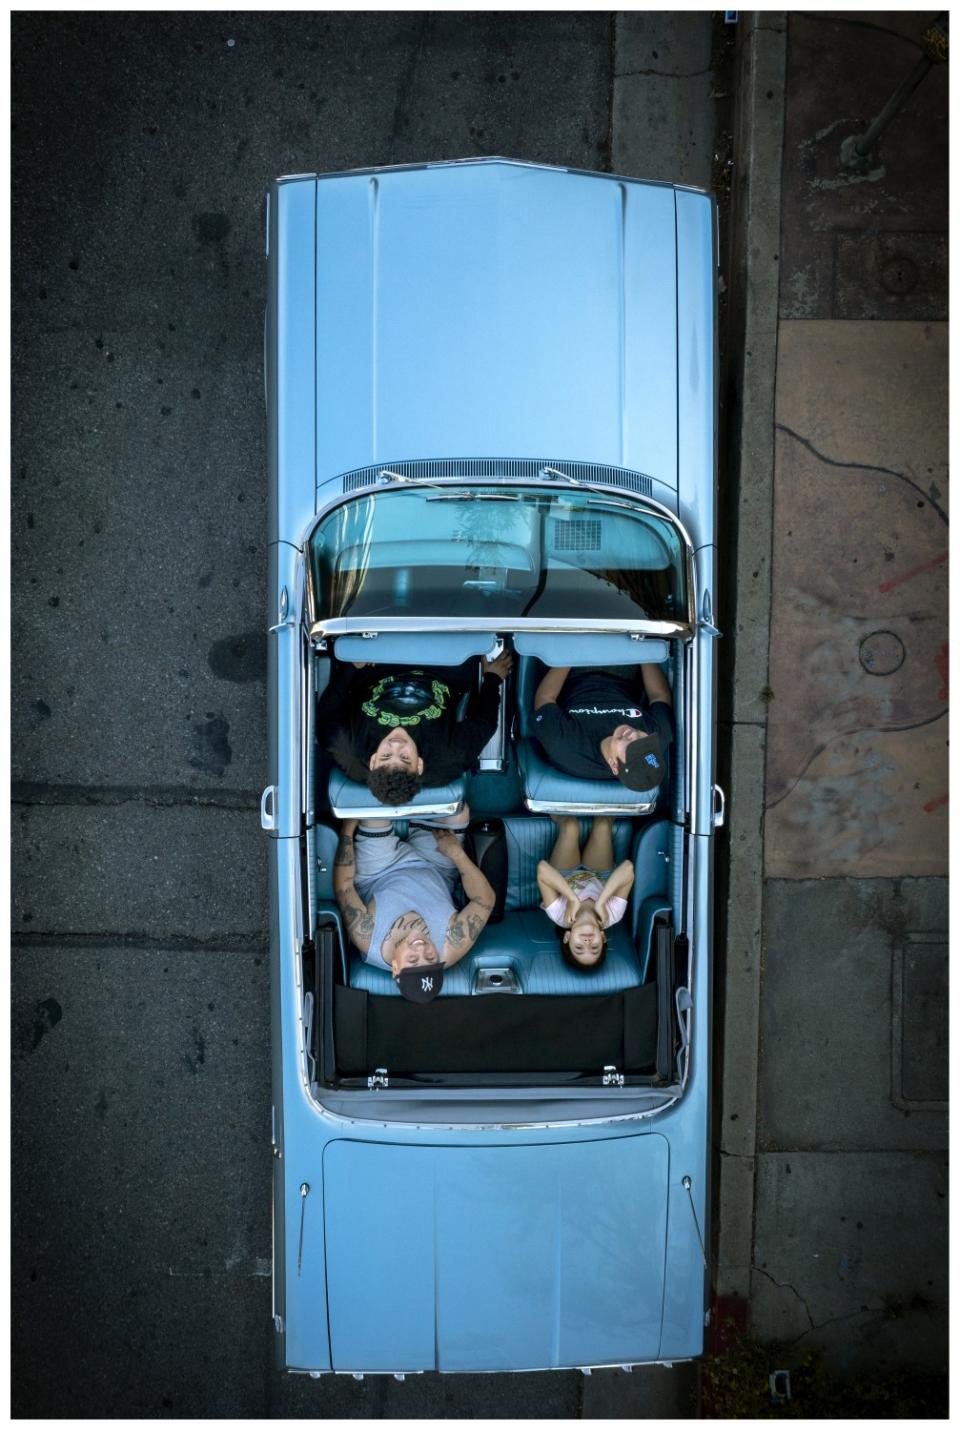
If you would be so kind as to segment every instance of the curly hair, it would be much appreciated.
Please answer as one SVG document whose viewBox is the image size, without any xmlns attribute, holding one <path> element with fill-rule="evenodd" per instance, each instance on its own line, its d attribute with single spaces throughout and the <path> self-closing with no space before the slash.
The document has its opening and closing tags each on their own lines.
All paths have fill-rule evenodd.
<svg viewBox="0 0 960 1430">
<path fill-rule="evenodd" d="M 366 773 L 366 784 L 377 800 L 386 805 L 400 805 L 409 803 L 423 785 L 421 777 L 411 772 L 389 768 L 376 768 Z"/>
</svg>

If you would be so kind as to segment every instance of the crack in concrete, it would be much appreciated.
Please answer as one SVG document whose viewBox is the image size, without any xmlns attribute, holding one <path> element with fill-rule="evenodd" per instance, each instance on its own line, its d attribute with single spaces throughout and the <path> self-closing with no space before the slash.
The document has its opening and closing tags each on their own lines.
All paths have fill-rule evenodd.
<svg viewBox="0 0 960 1430">
<path fill-rule="evenodd" d="M 871 1157 L 887 1157 L 904 1154 L 913 1158 L 943 1163 L 946 1171 L 947 1147 L 920 1147 L 906 1148 L 901 1145 L 859 1147 L 848 1144 L 822 1142 L 813 1144 L 793 1144 L 789 1145 L 766 1143 L 758 1147 L 757 1158 L 788 1156 L 802 1157 L 807 1155 L 819 1157 L 829 1156 L 862 1158 Z M 851 879 L 836 882 L 861 883 L 866 881 Z M 813 883 L 815 880 L 798 880 L 794 883 Z M 917 876 L 924 879 L 931 876 Z"/>
<path fill-rule="evenodd" d="M 260 950 L 267 953 L 269 941 L 266 930 L 227 933 L 205 937 L 176 934 L 161 936 L 142 933 L 119 934 L 115 931 L 90 933 L 71 931 L 26 931 L 18 930 L 11 933 L 11 946 L 20 948 L 69 947 L 111 950 L 125 948 L 148 950 L 191 951 Z"/>
<path fill-rule="evenodd" d="M 614 74 L 614 80 L 630 77 L 645 76 L 657 77 L 669 79 L 686 79 L 708 75 L 713 73 L 713 66 L 691 72 L 661 72 L 655 69 L 642 69 Z"/>
<path fill-rule="evenodd" d="M 949 525 L 947 513 L 926 490 L 903 473 L 896 470 L 872 464 L 838 460 L 828 456 L 816 448 L 811 442 L 784 424 L 776 423 L 774 428 L 792 438 L 805 448 L 822 463 L 839 468 L 875 472 L 893 477 L 905 483 L 935 510 L 944 524 Z"/>
<path fill-rule="evenodd" d="M 810 441 L 783 424 L 777 423 L 776 428 L 792 438 L 805 448 L 822 463 L 841 468 L 876 472 L 891 476 L 903 482 L 922 497 L 937 513 L 945 524 L 949 524 L 947 514 L 930 493 L 901 472 L 884 467 L 835 459 L 818 450 Z M 946 708 L 926 719 L 899 726 L 867 726 L 839 732 L 813 751 L 793 782 L 783 794 L 766 804 L 765 809 L 773 809 L 794 791 L 812 762 L 836 739 L 851 735 L 869 732 L 878 733 L 889 733 L 915 729 L 934 723 L 948 713 Z"/>
<path fill-rule="evenodd" d="M 805 20 L 823 24 L 827 23 L 844 25 L 871 30 L 877 33 L 889 35 L 911 45 L 922 52 L 924 47 L 919 40 L 888 27 L 868 21 L 851 18 L 842 18 L 834 14 L 828 16 L 809 12 L 794 13 L 794 20 Z"/>
<path fill-rule="evenodd" d="M 802 1305 L 805 1313 L 810 1323 L 808 1330 L 815 1330 L 815 1324 L 806 1300 L 792 1284 L 778 1282 L 770 1273 L 753 1264 L 750 1269 L 765 1277 L 775 1286 L 780 1289 L 787 1289 L 791 1291 Z"/>
<path fill-rule="evenodd" d="M 231 1267 L 224 1271 L 204 1270 L 197 1271 L 191 1270 L 181 1270 L 170 1267 L 167 1271 L 167 1276 L 172 1277 L 207 1280 L 220 1278 L 243 1279 L 265 1278 L 271 1276 L 271 1269 L 268 1262 L 266 1269 L 243 1270 L 234 1271 Z"/>
<path fill-rule="evenodd" d="M 888 726 L 867 726 L 838 731 L 813 751 L 792 783 L 784 793 L 773 800 L 765 803 L 765 809 L 770 810 L 776 807 L 794 791 L 814 760 L 820 756 L 835 740 L 865 733 L 894 733 L 922 728 L 939 720 L 949 713 L 948 706 L 938 713 L 926 719 L 902 725 Z"/>
<path fill-rule="evenodd" d="M 17 806 L 117 806 L 128 803 L 140 803 L 156 807 L 210 807 L 227 810 L 256 810 L 260 802 L 259 792 L 210 788 L 196 789 L 179 786 L 106 786 L 18 782 L 11 785 L 11 804 Z"/>
<path fill-rule="evenodd" d="M 614 103 L 616 80 L 617 28 L 617 14 L 610 14 L 607 45 L 610 80 L 607 86 L 607 120 L 600 160 L 598 167 L 608 172 L 612 170 L 613 160 Z"/>
<path fill-rule="evenodd" d="M 434 22 L 434 14 L 422 11 L 416 43 L 411 48 L 410 55 L 403 74 L 397 87 L 397 95 L 392 118 L 390 140 L 391 147 L 403 129 L 409 128 L 409 112 L 413 101 L 414 85 L 421 62 L 426 51 Z"/>
<path fill-rule="evenodd" d="M 859 1308 L 853 1311 L 829 1318 L 813 1325 L 800 1333 L 790 1341 L 791 1346 L 813 1332 L 819 1331 L 825 1327 L 835 1323 L 848 1320 L 858 1316 L 882 1314 L 886 1308 L 882 1306 L 876 1307 Z"/>
</svg>

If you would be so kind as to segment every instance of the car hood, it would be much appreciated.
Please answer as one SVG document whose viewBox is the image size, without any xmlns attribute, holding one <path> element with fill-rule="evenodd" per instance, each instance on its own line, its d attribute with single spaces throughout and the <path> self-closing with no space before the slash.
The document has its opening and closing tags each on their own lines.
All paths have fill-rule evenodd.
<svg viewBox="0 0 960 1430">
<path fill-rule="evenodd" d="M 675 193 L 673 187 L 497 160 L 319 178 L 316 210 L 317 484 L 362 466 L 414 458 L 515 457 L 608 463 L 642 472 L 677 488 L 677 306 Z"/>
<path fill-rule="evenodd" d="M 495 1371 L 631 1363 L 657 1359 L 661 1332 L 670 1145 L 661 1135 L 647 1134 L 584 1142 L 503 1148 L 406 1146 L 340 1141 L 327 1144 L 323 1162 L 328 1317 L 332 1366 L 339 1371 Z"/>
</svg>

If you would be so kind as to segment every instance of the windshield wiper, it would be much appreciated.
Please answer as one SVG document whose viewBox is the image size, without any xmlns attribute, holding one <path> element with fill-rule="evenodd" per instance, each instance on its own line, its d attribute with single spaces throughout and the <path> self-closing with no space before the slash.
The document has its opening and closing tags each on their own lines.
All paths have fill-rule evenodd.
<svg viewBox="0 0 960 1430">
<path fill-rule="evenodd" d="M 615 506 L 623 508 L 638 516 L 642 514 L 634 503 L 618 498 L 599 495 L 584 497 L 584 507 L 607 506 Z"/>
<path fill-rule="evenodd" d="M 579 480 L 571 475 L 553 466 L 544 466 L 539 469 L 538 475 L 543 478 L 552 477 L 558 477 L 576 486 L 580 485 Z"/>
<path fill-rule="evenodd" d="M 479 491 L 441 491 L 436 495 L 427 496 L 426 501 L 486 501 L 519 502 L 526 499 L 525 495 L 514 493 L 480 492 Z"/>
<path fill-rule="evenodd" d="M 444 488 L 431 481 L 395 471 L 387 468 L 378 469 L 377 475 L 378 479 L 387 480 L 395 484 L 406 486 L 431 488 L 442 491 Z"/>
</svg>

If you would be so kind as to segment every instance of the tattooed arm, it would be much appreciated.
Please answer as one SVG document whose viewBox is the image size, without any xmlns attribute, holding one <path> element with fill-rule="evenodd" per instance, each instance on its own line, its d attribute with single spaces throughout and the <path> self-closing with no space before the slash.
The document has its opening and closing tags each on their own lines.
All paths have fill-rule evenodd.
<svg viewBox="0 0 960 1430">
<path fill-rule="evenodd" d="M 351 940 L 361 953 L 368 953 L 374 924 L 374 904 L 372 900 L 369 906 L 362 901 L 355 887 L 355 856 L 353 836 L 357 821 L 344 821 L 341 827 L 341 834 L 334 862 L 333 878 L 334 894 Z"/>
<path fill-rule="evenodd" d="M 475 943 L 490 916 L 495 904 L 495 895 L 490 883 L 449 832 L 437 830 L 435 834 L 438 848 L 456 864 L 469 902 L 464 908 L 452 916 L 448 925 L 441 956 L 447 968 L 459 961 Z"/>
</svg>

